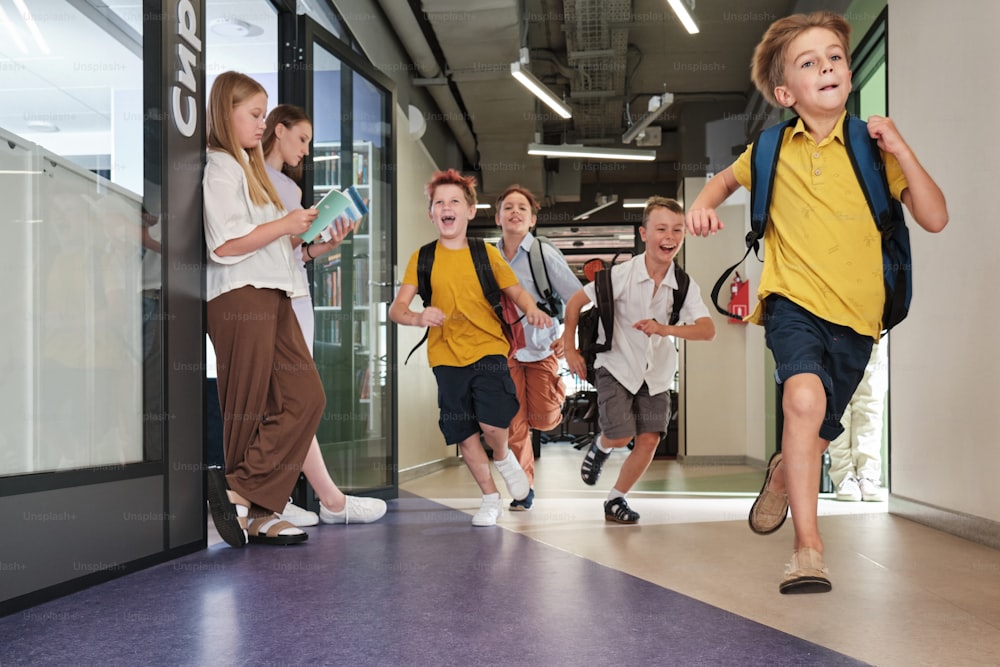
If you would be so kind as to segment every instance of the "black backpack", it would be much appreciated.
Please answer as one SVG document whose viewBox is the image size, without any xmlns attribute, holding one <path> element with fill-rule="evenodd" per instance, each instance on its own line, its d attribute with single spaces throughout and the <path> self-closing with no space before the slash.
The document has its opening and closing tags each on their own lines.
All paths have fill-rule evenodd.
<svg viewBox="0 0 1000 667">
<path fill-rule="evenodd" d="M 549 239 L 543 236 L 535 236 L 529 251 L 529 266 L 533 280 L 541 300 L 537 304 L 539 308 L 555 319 L 562 321 L 564 317 L 564 311 L 565 305 L 561 297 L 552 289 L 544 256 L 544 250 L 543 245 L 548 245 L 554 248 L 556 247 Z"/>
<path fill-rule="evenodd" d="M 505 336 L 510 346 L 510 357 L 524 345 L 523 326 L 517 314 L 516 306 L 502 292 L 493 273 L 485 243 L 481 238 L 471 237 L 467 239 L 472 259 L 483 293 L 501 324 Z M 421 247 L 418 255 L 417 274 L 418 284 L 417 291 L 422 300 L 424 309 L 431 305 L 432 290 L 430 277 L 433 265 L 437 241 L 435 240 Z M 429 333 L 429 327 L 421 339 L 411 350 L 404 361 L 404 366 L 414 352 L 426 341 Z"/>
<path fill-rule="evenodd" d="M 610 350 L 614 328 L 614 309 L 611 266 L 596 272 L 594 279 L 596 303 L 592 308 L 581 312 L 578 323 L 578 348 L 586 366 L 587 380 L 591 385 L 595 385 L 595 373 L 594 364 L 598 353 Z M 680 312 L 686 299 L 690 281 L 689 275 L 675 262 L 674 267 L 678 287 L 673 290 L 673 301 L 672 308 L 667 324 L 676 325 L 680 317 Z M 604 343 L 598 343 L 599 330 L 605 331 Z"/>
<path fill-rule="evenodd" d="M 853 168 L 881 236 L 885 298 L 882 326 L 885 332 L 906 318 L 912 296 L 911 256 L 909 236 L 900 203 L 891 197 L 885 174 L 885 166 L 876 142 L 868 133 L 866 122 L 848 114 L 844 121 L 843 131 L 847 151 Z M 753 146 L 751 156 L 751 230 L 746 237 L 747 251 L 738 263 L 726 270 L 713 287 L 712 302 L 719 312 L 732 318 L 743 319 L 719 305 L 718 296 L 729 275 L 744 261 L 751 250 L 757 253 L 767 223 L 779 150 L 786 129 L 792 128 L 798 119 L 794 118 L 765 129 Z"/>
</svg>

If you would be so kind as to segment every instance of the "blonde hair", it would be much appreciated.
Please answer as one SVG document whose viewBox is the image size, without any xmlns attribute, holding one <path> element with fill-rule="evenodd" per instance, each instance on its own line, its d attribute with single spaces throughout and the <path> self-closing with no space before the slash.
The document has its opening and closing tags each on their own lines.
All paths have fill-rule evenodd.
<svg viewBox="0 0 1000 667">
<path fill-rule="evenodd" d="M 219 75 L 214 82 L 209 96 L 208 115 L 208 149 L 227 152 L 242 166 L 246 177 L 251 201 L 258 206 L 272 203 L 280 209 L 284 208 L 279 196 L 266 172 L 264 155 L 259 143 L 249 150 L 242 147 L 236 137 L 232 127 L 231 114 L 234 108 L 256 94 L 267 93 L 262 85 L 253 79 L 239 72 L 228 71 Z"/>
<path fill-rule="evenodd" d="M 850 68 L 850 24 L 840 15 L 826 11 L 819 11 L 806 14 L 797 14 L 782 18 L 771 24 L 754 51 L 751 67 L 751 78 L 756 88 L 771 106 L 781 107 L 774 94 L 775 88 L 784 85 L 784 69 L 788 45 L 796 38 L 808 29 L 819 28 L 829 30 L 835 34 L 843 47 L 848 68 Z"/>
<path fill-rule="evenodd" d="M 643 219 L 642 223 L 644 227 L 647 226 L 648 221 L 652 211 L 658 208 L 664 208 L 674 213 L 684 215 L 683 207 L 674 199 L 661 196 L 652 196 L 648 198 L 643 211 Z"/>
</svg>

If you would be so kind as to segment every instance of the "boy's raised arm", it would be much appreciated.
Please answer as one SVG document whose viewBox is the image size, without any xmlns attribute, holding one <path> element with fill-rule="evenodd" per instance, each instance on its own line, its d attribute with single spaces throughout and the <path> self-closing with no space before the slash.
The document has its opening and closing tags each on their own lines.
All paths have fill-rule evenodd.
<svg viewBox="0 0 1000 667">
<path fill-rule="evenodd" d="M 696 236 L 707 236 L 715 234 L 725 227 L 714 210 L 719 206 L 734 192 L 740 187 L 733 173 L 732 165 L 710 179 L 696 199 L 687 209 L 685 221 L 689 233 Z"/>
<path fill-rule="evenodd" d="M 880 116 L 870 116 L 868 122 L 869 134 L 877 141 L 879 148 L 892 154 L 899 163 L 907 182 L 907 187 L 902 194 L 902 201 L 918 224 L 924 229 L 932 233 L 941 232 L 948 222 L 949 218 L 943 193 L 933 179 L 920 163 L 915 154 L 902 137 L 891 119 Z"/>
</svg>

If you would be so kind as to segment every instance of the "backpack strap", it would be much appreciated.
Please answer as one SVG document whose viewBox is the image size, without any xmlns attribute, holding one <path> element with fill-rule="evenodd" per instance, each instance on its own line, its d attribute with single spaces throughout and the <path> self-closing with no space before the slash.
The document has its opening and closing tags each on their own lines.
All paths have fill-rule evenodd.
<svg viewBox="0 0 1000 667">
<path fill-rule="evenodd" d="M 844 120 L 843 132 L 849 158 L 876 224 L 881 231 L 891 231 L 893 223 L 890 208 L 890 195 L 885 173 L 885 166 L 876 142 L 868 133 L 867 124 L 858 118 L 847 114 Z"/>
<path fill-rule="evenodd" d="M 536 235 L 530 247 L 528 255 L 530 272 L 536 288 L 541 300 L 538 304 L 540 308 L 552 317 L 560 318 L 559 298 L 553 293 L 546 263 L 544 257 L 544 249 L 543 244 L 549 243 L 547 239 Z"/>
<path fill-rule="evenodd" d="M 675 261 L 674 265 L 675 277 L 678 287 L 673 290 L 673 301 L 671 313 L 668 322 L 669 325 L 676 325 L 680 319 L 680 312 L 686 299 L 690 282 L 690 277 Z"/>
<path fill-rule="evenodd" d="M 611 267 L 597 272 L 594 279 L 596 303 L 601 324 L 605 334 L 604 344 L 595 345 L 595 352 L 602 352 L 610 350 L 614 327 L 614 301 L 611 271 Z"/>
<path fill-rule="evenodd" d="M 501 291 L 495 277 L 484 241 L 477 237 L 471 237 L 467 240 L 477 276 L 485 297 L 502 325 L 507 325 L 504 319 L 500 297 Z"/>
<path fill-rule="evenodd" d="M 741 316 L 731 313 L 719 304 L 718 298 L 723 286 L 732 272 L 742 264 L 752 249 L 759 260 L 759 249 L 764 233 L 769 215 L 770 203 L 774 185 L 774 178 L 778 162 L 778 155 L 786 130 L 794 126 L 798 119 L 794 117 L 784 122 L 774 125 L 764 130 L 753 144 L 751 152 L 751 229 L 747 234 L 745 240 L 747 249 L 744 255 L 737 263 L 725 270 L 712 288 L 711 297 L 713 304 L 720 313 L 734 319 L 742 319 Z"/>
<path fill-rule="evenodd" d="M 423 245 L 419 250 L 417 268 L 417 278 L 418 282 L 417 291 L 421 298 L 425 309 L 430 306 L 432 293 L 431 284 L 431 274 L 436 250 L 437 240 Z M 423 336 L 408 354 L 404 362 L 405 365 L 414 352 L 427 340 L 429 333 L 429 327 L 426 328 Z"/>
</svg>

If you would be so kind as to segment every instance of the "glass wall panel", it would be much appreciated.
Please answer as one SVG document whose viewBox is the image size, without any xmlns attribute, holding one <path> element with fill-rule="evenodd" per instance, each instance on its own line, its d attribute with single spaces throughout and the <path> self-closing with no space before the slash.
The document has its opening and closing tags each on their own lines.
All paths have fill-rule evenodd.
<svg viewBox="0 0 1000 667">
<path fill-rule="evenodd" d="M 159 160 L 160 145 L 142 141 L 149 116 L 143 105 L 142 12 L 128 20 L 114 11 L 98 12 L 86 3 L 39 0 L 2 16 L 6 42 L 0 53 L 0 201 L 4 202 L 0 217 L 4 230 L 0 276 L 6 286 L 3 305 L 6 322 L 0 331 L 2 373 L 0 418 L 5 425 L 0 438 L 0 476 L 125 464 L 159 456 L 158 450 L 143 452 L 143 418 L 160 414 L 157 395 L 144 404 L 143 365 L 154 339 L 143 340 L 143 286 L 158 282 L 159 275 L 143 275 L 144 242 L 156 235 L 157 188 L 145 166 Z M 152 212 L 144 221 L 141 210 L 144 205 Z"/>
<path fill-rule="evenodd" d="M 326 461 L 339 486 L 354 490 L 383 488 L 392 485 L 391 392 L 388 377 L 389 359 L 387 317 L 383 286 L 388 282 L 390 188 L 384 167 L 391 128 L 385 114 L 387 94 L 319 44 L 312 44 L 312 75 L 314 130 L 313 189 L 315 201 L 331 190 L 354 185 L 371 209 L 358 228 L 338 249 L 313 263 L 313 285 L 316 322 L 314 354 L 327 394 L 327 409 L 317 435 Z"/>
</svg>

